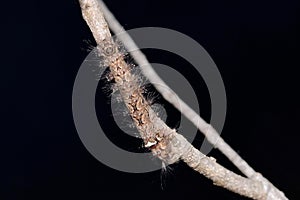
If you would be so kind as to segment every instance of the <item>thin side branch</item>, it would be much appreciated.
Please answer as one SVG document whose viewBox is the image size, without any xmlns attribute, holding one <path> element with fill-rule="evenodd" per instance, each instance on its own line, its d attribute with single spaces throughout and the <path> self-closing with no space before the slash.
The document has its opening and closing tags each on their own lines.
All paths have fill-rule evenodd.
<svg viewBox="0 0 300 200">
<path fill-rule="evenodd" d="M 121 25 L 110 11 L 102 0 L 98 0 L 99 4 L 108 23 L 111 30 L 116 34 L 122 33 L 122 37 L 119 38 L 127 49 L 137 49 L 134 51 L 130 52 L 131 55 L 142 70 L 143 74 L 148 78 L 151 83 L 158 83 L 154 85 L 154 86 L 166 100 L 174 106 L 178 110 L 188 119 L 204 134 L 208 141 L 222 152 L 242 173 L 248 177 L 252 177 L 256 173 L 225 141 L 221 138 L 219 133 L 209 124 L 204 120 L 178 96 L 175 96 L 176 94 L 159 76 L 155 71 L 147 59 L 145 55 L 141 52 L 136 44 L 130 36 Z"/>
<path fill-rule="evenodd" d="M 111 37 L 108 27 L 98 4 L 96 0 L 79 0 L 82 10 L 83 16 L 89 26 L 98 45 L 99 54 L 106 59 L 105 62 L 109 66 L 113 77 L 124 101 L 144 141 L 146 147 L 151 148 L 152 152 L 158 156 L 163 161 L 169 164 L 182 160 L 187 163 L 190 167 L 212 180 L 215 184 L 242 195 L 255 199 L 270 199 L 270 197 L 275 197 L 272 199 L 287 199 L 278 196 L 274 189 L 269 190 L 270 183 L 266 186 L 259 178 L 257 180 L 244 178 L 228 170 L 216 163 L 215 159 L 207 157 L 198 150 L 193 147 L 184 137 L 168 127 L 156 114 L 142 95 L 142 90 L 137 83 L 137 77 L 130 72 L 130 67 L 124 60 L 122 54 L 119 53 L 117 47 Z M 206 128 L 211 128 L 209 124 Z M 256 177 L 261 177 L 258 174 Z"/>
</svg>

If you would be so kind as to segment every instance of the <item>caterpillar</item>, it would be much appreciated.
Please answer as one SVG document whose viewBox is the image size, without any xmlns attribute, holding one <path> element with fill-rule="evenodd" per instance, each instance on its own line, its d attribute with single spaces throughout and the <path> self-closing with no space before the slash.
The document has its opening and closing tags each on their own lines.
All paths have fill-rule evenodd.
<svg viewBox="0 0 300 200">
<path fill-rule="evenodd" d="M 124 102 L 129 114 L 143 141 L 143 146 L 152 151 L 153 155 L 159 157 L 167 163 L 172 163 L 178 160 L 178 158 L 175 159 L 167 152 L 171 150 L 167 149 L 169 138 L 175 130 L 169 128 L 165 123 L 158 115 L 157 104 L 153 108 L 154 100 L 150 97 L 155 95 L 149 95 L 145 85 L 147 83 L 136 65 L 129 61 L 127 52 L 124 49 L 122 44 L 117 40 L 109 38 L 105 38 L 101 44 L 97 46 L 97 52 L 100 59 L 100 67 L 109 67 L 108 79 L 113 80 L 113 90 L 118 91 L 119 95 L 117 101 L 121 101 Z"/>
</svg>

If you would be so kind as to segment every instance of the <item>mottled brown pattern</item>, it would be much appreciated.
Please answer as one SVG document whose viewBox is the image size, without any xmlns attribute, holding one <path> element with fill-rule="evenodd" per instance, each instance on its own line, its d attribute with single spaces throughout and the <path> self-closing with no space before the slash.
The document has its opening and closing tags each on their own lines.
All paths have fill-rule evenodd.
<svg viewBox="0 0 300 200">
<path fill-rule="evenodd" d="M 148 142 L 154 143 L 158 143 L 157 137 L 158 133 L 148 130 L 151 129 L 151 120 L 149 114 L 150 105 L 146 100 L 143 95 L 143 90 L 139 86 L 137 79 L 135 75 L 131 73 L 131 66 L 124 61 L 124 56 L 118 52 L 117 47 L 113 40 L 105 39 L 103 42 L 104 45 L 98 45 L 99 55 L 105 59 L 103 63 L 107 63 L 110 69 L 112 77 L 113 77 L 124 101 L 129 111 L 130 116 L 131 116 L 143 139 L 145 144 L 148 144 Z"/>
</svg>

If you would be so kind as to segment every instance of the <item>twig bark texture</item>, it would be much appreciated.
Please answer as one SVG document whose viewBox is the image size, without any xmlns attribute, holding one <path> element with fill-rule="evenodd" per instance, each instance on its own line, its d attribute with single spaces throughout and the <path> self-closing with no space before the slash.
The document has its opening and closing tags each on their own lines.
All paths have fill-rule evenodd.
<svg viewBox="0 0 300 200">
<path fill-rule="evenodd" d="M 145 147 L 147 147 L 164 162 L 170 164 L 182 160 L 195 170 L 212 180 L 215 184 L 242 195 L 255 199 L 286 199 L 282 193 L 278 192 L 276 188 L 272 185 L 258 173 L 252 173 L 252 178 L 245 178 L 232 172 L 218 164 L 214 158 L 208 157 L 203 154 L 192 146 L 184 137 L 168 127 L 156 114 L 151 108 L 149 104 L 143 96 L 143 91 L 139 86 L 138 81 L 139 77 L 131 73 L 130 66 L 124 60 L 122 53 L 119 52 L 118 47 L 113 40 L 106 22 L 97 0 L 79 0 L 83 16 L 89 26 L 98 45 L 99 54 L 104 58 L 104 64 L 108 66 L 119 90 L 123 100 L 126 105 L 133 120 L 140 134 L 144 141 Z M 209 128 L 215 130 L 208 124 L 205 129 Z"/>
</svg>

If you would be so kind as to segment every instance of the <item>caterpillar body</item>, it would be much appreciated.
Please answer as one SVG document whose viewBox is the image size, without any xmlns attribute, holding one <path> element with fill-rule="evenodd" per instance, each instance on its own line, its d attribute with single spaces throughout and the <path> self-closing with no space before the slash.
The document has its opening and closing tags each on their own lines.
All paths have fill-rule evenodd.
<svg viewBox="0 0 300 200">
<path fill-rule="evenodd" d="M 144 147 L 150 149 L 154 155 L 160 158 L 168 164 L 176 162 L 179 159 L 169 154 L 170 151 L 168 143 L 169 139 L 177 132 L 174 130 L 169 128 L 151 107 L 151 101 L 145 98 L 147 92 L 143 86 L 144 80 L 134 64 L 126 62 L 127 53 L 120 42 L 109 38 L 104 40 L 101 44 L 97 46 L 98 55 L 100 58 L 100 66 L 105 66 L 109 67 L 110 71 L 109 77 L 115 82 L 113 88 L 120 93 L 120 99 L 125 103 L 128 113 L 131 117 L 140 135 L 144 142 Z"/>
</svg>

